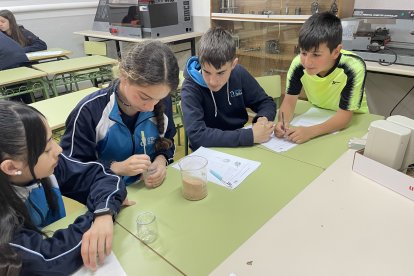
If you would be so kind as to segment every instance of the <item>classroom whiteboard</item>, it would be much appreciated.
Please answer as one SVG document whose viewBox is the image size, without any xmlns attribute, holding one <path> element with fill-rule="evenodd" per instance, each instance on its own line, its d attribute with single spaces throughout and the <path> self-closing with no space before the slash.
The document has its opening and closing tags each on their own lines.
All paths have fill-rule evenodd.
<svg viewBox="0 0 414 276">
<path fill-rule="evenodd" d="M 411 0 L 391 0 L 393 1 L 387 0 L 355 0 L 354 9 L 373 9 L 394 10 L 412 10 L 414 7 L 413 1 Z"/>
</svg>

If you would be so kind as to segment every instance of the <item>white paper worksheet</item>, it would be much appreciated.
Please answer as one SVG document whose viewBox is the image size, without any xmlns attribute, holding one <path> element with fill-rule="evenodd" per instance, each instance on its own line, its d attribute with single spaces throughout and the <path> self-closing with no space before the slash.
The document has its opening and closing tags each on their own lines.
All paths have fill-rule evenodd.
<svg viewBox="0 0 414 276">
<path fill-rule="evenodd" d="M 312 107 L 306 112 L 296 117 L 291 121 L 290 125 L 297 126 L 310 126 L 322 123 L 326 121 L 332 117 L 336 112 L 334 111 L 328 110 Z M 288 150 L 298 145 L 284 138 L 277 138 L 272 134 L 271 138 L 268 142 L 262 143 L 262 145 L 276 152 L 283 152 Z"/>
<path fill-rule="evenodd" d="M 113 252 L 105 258 L 104 263 L 100 265 L 96 271 L 92 271 L 88 269 L 84 266 L 82 267 L 71 276 L 106 276 L 110 275 L 125 276 L 127 275 L 120 264 Z"/>
<path fill-rule="evenodd" d="M 208 167 L 207 171 L 208 181 L 212 182 L 230 189 L 234 189 L 249 175 L 260 166 L 260 162 L 246 159 L 236 156 L 224 153 L 214 150 L 202 147 L 199 148 L 188 156 L 194 155 L 201 156 L 208 160 Z M 177 169 L 180 169 L 178 163 L 172 166 Z"/>
</svg>

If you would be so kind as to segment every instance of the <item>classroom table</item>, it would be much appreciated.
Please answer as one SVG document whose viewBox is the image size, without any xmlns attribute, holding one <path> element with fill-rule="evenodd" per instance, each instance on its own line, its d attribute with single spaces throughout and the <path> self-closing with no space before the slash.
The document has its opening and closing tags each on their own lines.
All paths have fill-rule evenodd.
<svg viewBox="0 0 414 276">
<path fill-rule="evenodd" d="M 328 167 L 348 149 L 348 142 L 352 137 L 360 138 L 368 132 L 368 127 L 372 121 L 383 119 L 383 116 L 371 114 L 358 114 L 354 113 L 352 120 L 348 127 L 336 133 L 322 136 L 312 139 L 289 150 L 278 154 L 285 156 L 326 169 Z M 295 116 L 296 116 L 305 112 L 313 106 L 307 101 L 298 100 L 295 110 Z M 272 151 L 264 147 L 262 147 L 270 151 Z"/>
<path fill-rule="evenodd" d="M 212 183 L 208 183 L 208 196 L 200 201 L 191 201 L 184 199 L 181 193 L 181 183 L 180 172 L 170 166 L 167 169 L 167 177 L 162 185 L 155 189 L 146 189 L 142 182 L 128 186 L 128 198 L 138 203 L 122 211 L 117 218 L 117 222 L 131 233 L 136 235 L 136 216 L 141 211 L 152 211 L 157 217 L 159 237 L 155 242 L 148 244 L 152 249 L 184 273 L 188 275 L 205 275 L 211 271 L 263 225 L 270 218 L 282 208 L 322 172 L 322 169 L 281 155 L 277 155 L 256 146 L 247 148 L 219 148 L 220 151 L 261 162 L 260 167 L 250 175 L 235 189 L 231 190 Z"/>
<path fill-rule="evenodd" d="M 37 51 L 28 53 L 26 53 L 27 58 L 28 56 L 29 61 L 36 61 L 38 62 L 48 60 L 52 60 L 57 59 L 55 60 L 67 59 L 68 55 L 72 54 L 72 52 L 68 50 L 60 48 L 49 48 L 49 49 L 41 51 Z"/>
<path fill-rule="evenodd" d="M 0 73 L 0 99 L 6 99 L 18 95 L 29 93 L 31 93 L 33 99 L 33 93 L 37 91 L 41 91 L 46 99 L 49 97 L 48 92 L 48 87 L 47 83 L 44 78 L 48 75 L 41 71 L 26 67 L 13 68 L 15 69 L 1 70 Z"/>
<path fill-rule="evenodd" d="M 115 223 L 114 227 L 113 248 L 113 252 L 127 275 L 183 275 L 182 273 L 154 252 L 144 244 L 138 240 L 120 225 Z M 83 208 L 72 213 L 43 229 L 52 231 L 65 228 L 74 221 L 77 217 L 85 212 L 87 208 Z"/>
<path fill-rule="evenodd" d="M 92 87 L 82 90 L 73 92 L 48 99 L 30 104 L 29 105 L 35 108 L 39 111 L 45 116 L 48 121 L 50 128 L 51 126 L 52 131 L 59 130 L 65 127 L 66 120 L 70 113 L 83 98 L 88 95 L 100 89 L 96 87 Z"/>
<path fill-rule="evenodd" d="M 357 276 L 373 275 L 378 276 L 405 276 L 413 275 L 412 261 L 414 244 L 414 221 L 411 217 L 414 212 L 414 205 L 412 201 L 352 171 L 353 150 L 349 150 L 345 153 L 270 220 L 213 271 L 211 275 L 265 275 L 271 275 L 346 276 L 350 275 Z"/>
<path fill-rule="evenodd" d="M 98 78 L 111 77 L 112 75 L 112 67 L 119 62 L 117 60 L 102 56 L 87 56 L 85 57 L 74 58 L 63 60 L 55 61 L 33 65 L 32 67 L 36 69 L 44 72 L 48 75 L 51 86 L 55 96 L 58 96 L 57 86 L 75 83 L 76 86 L 79 81 L 86 80 L 90 80 Z M 87 71 L 90 69 L 99 69 L 92 72 Z"/>
<path fill-rule="evenodd" d="M 146 39 L 130 37 L 115 35 L 110 34 L 112 33 L 107 32 L 89 30 L 79 31 L 73 33 L 75 34 L 84 36 L 85 41 L 89 41 L 90 38 L 96 38 L 115 41 L 117 52 L 120 58 L 121 56 L 120 45 L 119 41 L 126 42 L 131 42 L 135 43 L 140 42 L 146 40 Z M 190 42 L 191 48 L 191 56 L 196 56 L 196 45 L 195 47 L 197 37 L 201 37 L 203 33 L 199 32 L 189 32 L 189 33 L 157 38 L 156 40 L 166 43 L 180 44 Z"/>
<path fill-rule="evenodd" d="M 393 64 L 389 66 L 385 66 L 381 65 L 377 62 L 369 61 L 365 61 L 367 70 L 369 72 L 385 73 L 386 74 L 398 75 L 403 76 L 414 77 L 414 66 L 403 65 L 397 64 Z"/>
</svg>

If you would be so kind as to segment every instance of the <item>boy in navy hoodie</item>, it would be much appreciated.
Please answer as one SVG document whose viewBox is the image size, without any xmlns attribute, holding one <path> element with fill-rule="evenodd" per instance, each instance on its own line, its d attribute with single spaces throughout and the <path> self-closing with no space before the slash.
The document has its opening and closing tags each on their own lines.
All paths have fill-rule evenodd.
<svg viewBox="0 0 414 276">
<path fill-rule="evenodd" d="M 182 86 L 181 101 L 185 128 L 192 150 L 195 150 L 201 146 L 208 147 L 230 147 L 247 146 L 268 141 L 272 133 L 273 123 L 276 112 L 276 105 L 271 97 L 267 95 L 254 78 L 242 66 L 237 64 L 239 60 L 235 57 L 236 49 L 234 41 L 230 33 L 220 28 L 211 28 L 201 37 L 198 57 L 191 57 L 188 61 L 184 73 L 185 80 Z M 258 113 L 253 119 L 253 127 L 248 129 L 242 129 L 248 120 L 247 107 Z"/>
</svg>

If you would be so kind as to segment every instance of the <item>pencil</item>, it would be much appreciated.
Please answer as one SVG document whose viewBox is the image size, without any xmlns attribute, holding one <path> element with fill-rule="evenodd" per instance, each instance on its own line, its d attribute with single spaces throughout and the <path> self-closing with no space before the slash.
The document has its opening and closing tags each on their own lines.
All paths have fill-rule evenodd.
<svg viewBox="0 0 414 276">
<path fill-rule="evenodd" d="M 284 114 L 282 111 L 281 113 L 282 123 L 283 131 L 287 132 L 286 131 L 285 124 L 284 116 Z"/>
</svg>

